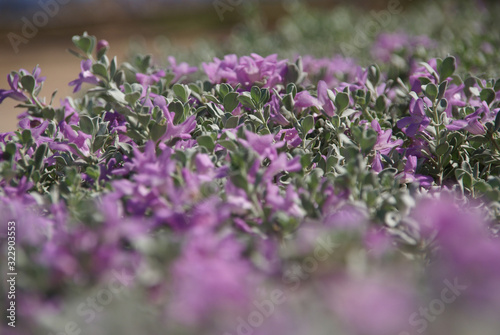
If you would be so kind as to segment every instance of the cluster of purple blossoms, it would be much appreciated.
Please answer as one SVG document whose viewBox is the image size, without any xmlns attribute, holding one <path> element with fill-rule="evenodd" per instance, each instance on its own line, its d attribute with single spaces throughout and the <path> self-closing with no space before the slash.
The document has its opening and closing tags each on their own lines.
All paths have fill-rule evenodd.
<svg viewBox="0 0 500 335">
<path fill-rule="evenodd" d="M 89 100 L 63 99 L 57 108 L 40 103 L 36 97 L 43 81 L 37 67 L 31 74 L 24 70 L 8 75 L 9 90 L 0 90 L 0 102 L 7 98 L 34 104 L 20 116 L 18 130 L 0 135 L 0 216 L 17 223 L 18 245 L 25 259 L 19 267 L 27 274 L 19 289 L 20 315 L 35 320 L 60 313 L 73 303 L 69 292 L 100 287 L 120 268 L 132 277 L 130 291 L 140 296 L 161 328 L 168 333 L 219 333 L 232 328 L 250 334 L 334 332 L 356 335 L 381 335 L 407 331 L 411 318 L 428 292 L 420 287 L 425 283 L 437 293 L 444 280 L 457 278 L 468 286 L 456 308 L 458 315 L 474 309 L 486 312 L 500 307 L 500 250 L 495 231 L 495 210 L 496 135 L 492 131 L 499 114 L 498 95 L 492 82 L 458 83 L 436 58 L 421 66 L 409 63 L 408 83 L 388 84 L 388 73 L 338 56 L 321 59 L 306 55 L 302 60 L 304 73 L 293 83 L 287 73 L 294 65 L 273 55 L 265 57 L 254 54 L 241 57 L 232 54 L 202 65 L 208 81 L 202 88 L 186 80 L 198 69 L 169 57 L 170 68 L 136 71 L 133 79 L 107 95 L 96 89 Z M 372 52 L 385 63 L 399 52 L 433 44 L 430 40 L 396 35 L 381 35 Z M 85 84 L 104 86 L 95 72 L 96 60 L 82 60 L 80 77 L 70 83 L 76 93 Z M 494 158 L 479 163 L 474 154 L 482 150 Z M 102 40 L 95 51 L 104 54 L 110 45 Z M 441 88 L 440 100 L 433 97 L 430 84 Z M 470 133 L 479 144 L 462 145 Z M 33 77 L 33 88 L 28 87 L 27 75 Z M 170 72 L 173 81 L 162 85 Z M 457 191 L 452 201 L 444 196 Z M 45 328 L 33 321 L 33 329 Z M 1 241 L 8 235 L 2 228 Z M 449 184 L 440 182 L 444 174 Z"/>
</svg>

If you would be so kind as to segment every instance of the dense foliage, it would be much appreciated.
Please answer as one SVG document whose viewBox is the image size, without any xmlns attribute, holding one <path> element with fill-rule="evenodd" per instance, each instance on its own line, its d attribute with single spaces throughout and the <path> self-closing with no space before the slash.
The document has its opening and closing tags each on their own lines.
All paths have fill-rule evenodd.
<svg viewBox="0 0 500 335">
<path fill-rule="evenodd" d="M 0 102 L 7 98 L 18 100 L 23 111 L 16 131 L 0 135 L 0 207 L 3 244 L 8 220 L 17 222 L 17 299 L 19 323 L 15 329 L 5 326 L 1 334 L 81 333 L 86 334 L 367 334 L 492 334 L 498 329 L 500 302 L 500 245 L 498 238 L 500 211 L 500 80 L 483 75 L 498 69 L 498 33 L 483 34 L 478 20 L 466 39 L 444 41 L 403 32 L 378 34 L 369 46 L 375 64 L 360 67 L 367 53 L 323 58 L 313 55 L 283 59 L 274 54 L 267 56 L 230 54 L 193 66 L 170 57 L 166 68 L 153 65 L 149 56 L 138 56 L 127 64 L 107 57 L 109 44 L 86 34 L 72 38 L 82 63 L 79 77 L 69 84 L 77 91 L 90 87 L 80 98 L 65 97 L 59 104 L 39 96 L 45 79 L 38 68 L 13 72 L 8 76 L 9 89 L 0 90 Z M 325 18 L 318 15 L 310 31 L 324 31 Z M 430 58 L 444 45 L 451 48 L 450 54 Z M 481 46 L 470 51 L 460 43 Z M 312 43 L 305 35 L 298 35 L 305 44 Z M 448 27 L 457 32 L 459 24 Z M 8 272 L 2 260 L 2 273 Z"/>
</svg>

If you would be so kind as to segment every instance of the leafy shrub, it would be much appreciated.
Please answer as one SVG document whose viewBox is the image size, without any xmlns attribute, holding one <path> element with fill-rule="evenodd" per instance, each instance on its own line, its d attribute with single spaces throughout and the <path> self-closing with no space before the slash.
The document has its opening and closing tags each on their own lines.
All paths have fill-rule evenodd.
<svg viewBox="0 0 500 335">
<path fill-rule="evenodd" d="M 61 332 L 151 334 L 289 333 L 404 334 L 449 330 L 462 334 L 498 328 L 500 249 L 497 237 L 500 209 L 500 80 L 464 74 L 460 55 L 422 60 L 419 49 L 438 50 L 440 41 L 400 34 L 379 35 L 371 50 L 380 63 L 362 67 L 351 57 L 318 58 L 312 55 L 287 59 L 271 56 L 229 54 L 195 67 L 170 57 L 168 67 L 153 66 L 150 57 L 137 56 L 132 62 L 120 64 L 107 56 L 108 44 L 86 34 L 72 38 L 82 60 L 80 77 L 70 83 L 78 93 L 84 84 L 92 86 L 80 99 L 66 98 L 58 106 L 39 96 L 44 80 L 40 70 L 12 72 L 8 77 L 10 89 L 0 91 L 0 102 L 7 98 L 21 101 L 20 129 L 0 136 L 0 210 L 3 222 L 2 237 L 7 237 L 7 222 L 16 221 L 17 282 L 18 333 Z M 490 44 L 494 55 L 498 44 Z"/>
</svg>

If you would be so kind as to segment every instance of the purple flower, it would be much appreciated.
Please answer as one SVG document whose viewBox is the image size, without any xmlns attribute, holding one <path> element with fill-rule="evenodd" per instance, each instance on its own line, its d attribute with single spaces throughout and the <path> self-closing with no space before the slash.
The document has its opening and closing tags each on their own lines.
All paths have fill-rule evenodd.
<svg viewBox="0 0 500 335">
<path fill-rule="evenodd" d="M 10 90 L 0 89 L 0 104 L 8 97 L 15 100 L 20 101 L 26 101 L 28 98 L 20 87 L 20 74 L 23 76 L 29 74 L 28 70 L 22 69 L 17 73 L 8 74 L 7 78 L 9 85 L 11 89 Z M 31 74 L 35 80 L 35 88 L 39 87 L 45 80 L 45 77 L 40 77 L 41 70 L 38 66 L 33 69 Z"/>
<path fill-rule="evenodd" d="M 175 76 L 173 80 L 173 82 L 177 82 L 181 79 L 189 75 L 198 71 L 198 68 L 189 66 L 189 64 L 185 62 L 180 62 L 182 63 L 178 64 L 174 56 L 169 56 L 168 59 L 170 63 L 171 69 Z"/>
<path fill-rule="evenodd" d="M 433 177 L 421 175 L 415 173 L 417 166 L 417 156 L 408 156 L 404 171 L 396 175 L 396 177 L 400 177 L 400 183 L 410 183 L 418 181 L 422 187 L 428 188 L 432 185 L 433 181 Z"/>
<path fill-rule="evenodd" d="M 92 60 L 88 59 L 90 60 L 82 60 L 81 63 L 81 73 L 79 74 L 79 78 L 69 83 L 69 86 L 75 86 L 73 93 L 75 93 L 79 91 L 80 90 L 83 83 L 87 83 L 93 85 L 97 85 L 99 82 L 98 78 L 91 72 L 92 66 Z"/>
<path fill-rule="evenodd" d="M 294 106 L 300 108 L 305 108 L 314 107 L 321 108 L 322 105 L 318 99 L 314 97 L 307 91 L 302 91 L 297 93 L 294 99 L 295 103 Z"/>
<path fill-rule="evenodd" d="M 401 119 L 397 122 L 397 126 L 404 131 L 407 136 L 411 137 L 415 137 L 417 133 L 422 131 L 430 124 L 430 120 L 426 115 L 424 107 L 424 103 L 422 99 L 416 99 L 412 98 L 409 108 L 410 116 Z M 405 129 L 403 128 L 408 127 Z"/>
<path fill-rule="evenodd" d="M 302 139 L 299 136 L 298 132 L 296 128 L 291 128 L 287 129 L 283 129 L 281 130 L 275 135 L 274 140 L 277 142 L 281 141 L 282 136 L 283 140 L 287 143 L 287 147 L 290 149 L 290 148 L 294 148 L 298 146 L 302 143 Z"/>
<path fill-rule="evenodd" d="M 145 89 L 149 86 L 154 84 L 160 81 L 161 78 L 165 77 L 166 74 L 164 70 L 158 70 L 151 73 L 153 74 L 148 74 L 136 73 L 136 79 L 138 83 L 142 85 Z"/>
<path fill-rule="evenodd" d="M 278 149 L 284 146 L 285 142 L 274 142 L 274 138 L 272 134 L 264 135 L 259 135 L 249 131 L 245 131 L 246 140 L 241 138 L 240 141 L 245 147 L 253 149 L 259 156 L 260 159 L 268 158 L 271 160 L 275 160 L 278 156 L 277 148 Z"/>
<path fill-rule="evenodd" d="M 15 74 L 11 74 L 7 76 L 7 78 L 9 85 L 11 89 L 10 90 L 0 89 L 0 103 L 1 103 L 8 97 L 12 99 L 20 101 L 24 101 L 28 99 L 27 98 L 23 92 L 19 85 L 19 76 L 16 72 Z"/>
<path fill-rule="evenodd" d="M 214 62 L 210 63 L 202 63 L 203 68 L 209 79 L 213 83 L 223 83 L 225 82 L 230 83 L 234 83 L 238 80 L 234 69 L 238 62 L 238 58 L 235 54 L 231 54 L 225 56 L 223 60 L 217 59 L 219 58 L 214 58 Z"/>
<path fill-rule="evenodd" d="M 489 116 L 490 112 L 488 105 L 484 101 L 481 107 L 471 114 L 465 117 L 464 120 L 455 120 L 445 127 L 450 130 L 459 130 L 463 129 L 475 135 L 480 135 L 486 133 L 486 131 L 482 123 L 480 122 L 481 114 L 484 114 L 484 117 Z"/>
<path fill-rule="evenodd" d="M 267 168 L 263 176 L 263 180 L 270 180 L 278 173 L 282 171 L 292 172 L 296 172 L 302 170 L 302 166 L 300 162 L 300 158 L 301 157 L 297 156 L 290 160 L 287 159 L 287 155 L 285 153 L 281 153 L 275 160 L 272 160 L 271 164 Z"/>
<path fill-rule="evenodd" d="M 109 47 L 109 42 L 106 40 L 103 39 L 98 41 L 96 48 L 96 51 L 99 52 L 104 49 L 106 49 L 106 51 Z"/>
<path fill-rule="evenodd" d="M 449 84 L 444 96 L 448 103 L 447 107 L 445 111 L 448 118 L 453 118 L 452 112 L 454 107 L 464 107 L 467 105 L 466 100 L 465 94 L 464 94 L 463 90 L 465 86 L 464 84 L 457 85 L 453 84 Z"/>
<path fill-rule="evenodd" d="M 258 83 L 265 87 L 273 87 L 277 84 L 283 82 L 286 69 L 286 60 L 282 60 L 278 61 L 276 54 L 265 57 L 255 54 L 251 54 L 251 56 L 244 56 L 239 59 L 235 54 L 225 56 L 223 60 L 214 57 L 214 62 L 210 63 L 203 63 L 203 67 L 209 79 L 213 83 L 227 83 L 235 85 L 239 83 L 246 87 L 252 86 L 253 84 Z"/>
<path fill-rule="evenodd" d="M 279 98 L 274 94 L 272 94 L 271 97 L 270 101 L 265 105 L 270 107 L 270 121 L 275 122 L 280 125 L 285 126 L 289 125 L 289 121 L 285 118 L 281 112 L 281 103 Z"/>
<path fill-rule="evenodd" d="M 156 96 L 154 99 L 154 105 L 160 108 L 163 112 L 166 117 L 167 121 L 167 129 L 164 135 L 159 139 L 162 141 L 168 141 L 174 138 L 179 138 L 184 140 L 192 138 L 190 134 L 196 127 L 196 115 L 192 115 L 186 119 L 183 123 L 175 125 L 173 122 L 174 114 L 173 112 L 169 112 L 166 102 L 165 98 L 162 96 Z"/>
<path fill-rule="evenodd" d="M 299 197 L 297 193 L 290 184 L 287 188 L 284 196 L 281 194 L 279 186 L 271 182 L 268 182 L 266 188 L 266 205 L 270 206 L 273 211 L 282 211 L 293 217 L 302 218 L 305 214 L 304 210 L 299 206 Z"/>
<path fill-rule="evenodd" d="M 231 235 L 226 234 L 219 236 L 205 228 L 201 228 L 192 231 L 189 235 L 187 242 L 184 246 L 181 256 L 174 264 L 172 270 L 173 281 L 171 290 L 172 294 L 167 312 L 177 321 L 191 326 L 222 317 L 228 313 L 234 316 L 242 313 L 251 302 L 252 294 L 258 281 L 258 276 L 247 259 L 241 257 L 245 247 Z"/>
<path fill-rule="evenodd" d="M 411 74 L 409 79 L 412 91 L 418 93 L 422 92 L 420 78 L 426 78 L 436 85 L 437 80 L 434 76 L 426 67 L 422 65 L 411 71 Z M 428 64 L 437 74 L 437 60 L 435 58 L 428 60 Z"/>
<path fill-rule="evenodd" d="M 321 106 L 325 112 L 329 117 L 333 117 L 335 113 L 335 107 L 333 102 L 330 98 L 328 92 L 328 87 L 325 81 L 322 80 L 318 82 L 317 91 L 318 89 L 318 99 Z"/>
<path fill-rule="evenodd" d="M 382 130 L 377 120 L 373 120 L 371 123 L 372 128 L 378 133 L 377 141 L 374 147 L 375 153 L 376 155 L 372 167 L 374 171 L 379 172 L 382 170 L 382 166 L 380 158 L 380 154 L 388 155 L 393 148 L 403 145 L 403 140 L 399 139 L 393 141 L 391 138 L 392 134 L 392 130 L 390 129 L 383 131 Z"/>
</svg>

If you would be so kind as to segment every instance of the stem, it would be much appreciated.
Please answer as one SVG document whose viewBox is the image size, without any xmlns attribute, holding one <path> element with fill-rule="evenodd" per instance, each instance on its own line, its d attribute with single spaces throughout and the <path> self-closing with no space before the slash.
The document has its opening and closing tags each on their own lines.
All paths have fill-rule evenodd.
<svg viewBox="0 0 500 335">
<path fill-rule="evenodd" d="M 436 106 L 435 102 L 433 102 L 432 109 L 434 120 L 435 125 L 434 126 L 436 135 L 435 140 L 435 147 L 437 150 L 437 148 L 440 144 L 441 140 L 440 133 L 440 125 L 439 115 Z M 438 176 L 438 185 L 442 185 L 443 174 L 443 170 L 441 157 L 440 155 L 436 155 L 437 160 Z"/>
</svg>

